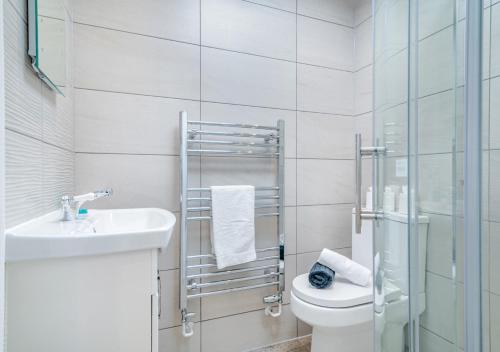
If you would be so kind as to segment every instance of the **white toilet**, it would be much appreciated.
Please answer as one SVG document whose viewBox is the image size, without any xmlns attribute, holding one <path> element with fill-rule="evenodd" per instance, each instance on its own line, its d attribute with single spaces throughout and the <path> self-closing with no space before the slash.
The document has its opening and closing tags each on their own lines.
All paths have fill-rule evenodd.
<svg viewBox="0 0 500 352">
<path fill-rule="evenodd" d="M 311 352 L 335 351 L 340 352 L 369 352 L 374 350 L 374 344 L 379 344 L 379 351 L 404 351 L 404 329 L 408 321 L 408 297 L 407 286 L 408 278 L 407 249 L 407 215 L 392 213 L 386 215 L 383 225 L 385 230 L 383 234 L 384 253 L 379 253 L 384 266 L 383 289 L 379 289 L 374 307 L 374 286 L 362 287 L 351 283 L 340 276 L 336 276 L 333 286 L 322 290 L 314 288 L 308 283 L 308 274 L 299 275 L 293 280 L 291 296 L 291 308 L 296 317 L 313 327 Z M 352 230 L 352 259 L 373 271 L 373 221 L 363 219 L 362 234 L 357 234 Z M 425 281 L 426 246 L 427 240 L 428 218 L 421 216 L 419 230 L 419 279 Z M 425 284 L 420 294 L 420 314 L 425 310 Z M 374 340 L 374 311 L 377 322 L 377 334 L 380 338 Z"/>
</svg>

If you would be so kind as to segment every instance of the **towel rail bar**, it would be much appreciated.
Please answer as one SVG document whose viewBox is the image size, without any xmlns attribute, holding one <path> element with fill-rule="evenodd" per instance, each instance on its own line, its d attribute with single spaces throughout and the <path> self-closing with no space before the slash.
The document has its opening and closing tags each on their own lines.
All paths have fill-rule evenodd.
<svg viewBox="0 0 500 352">
<path fill-rule="evenodd" d="M 268 200 L 279 199 L 279 196 L 275 196 L 269 195 L 271 196 L 256 196 L 255 198 L 256 202 L 258 200 Z M 191 197 L 186 199 L 188 200 L 186 201 L 211 201 L 211 198 L 209 197 Z"/>
<path fill-rule="evenodd" d="M 182 318 L 182 334 L 187 337 L 193 334 L 192 313 L 188 311 L 188 304 L 191 299 L 269 287 L 275 287 L 270 300 L 268 296 L 262 298 L 267 312 L 276 304 L 281 305 L 285 283 L 284 277 L 285 273 L 284 192 L 284 171 L 285 151 L 284 121 L 280 119 L 274 127 L 248 123 L 188 121 L 187 113 L 183 111 L 180 115 L 180 179 L 181 183 L 180 242 L 180 293 L 179 306 Z M 207 185 L 203 187 L 189 187 L 189 177 L 188 158 L 196 156 L 205 156 L 209 157 L 228 156 L 228 158 L 221 158 L 221 162 L 230 163 L 238 158 L 262 158 L 273 165 L 272 169 L 276 171 L 276 180 L 269 186 L 260 185 L 255 187 L 255 218 L 276 217 L 277 228 L 275 233 L 276 243 L 267 248 L 255 249 L 259 253 L 263 253 L 248 265 L 231 267 L 226 270 L 217 270 L 216 257 L 212 254 L 188 255 L 190 229 L 187 224 L 191 221 L 212 221 L 212 216 L 208 212 L 212 210 L 211 188 Z M 203 288 L 210 288 L 209 292 L 204 292 Z M 232 284 L 238 287 L 223 287 Z M 260 282 L 251 280 L 264 280 Z"/>
<path fill-rule="evenodd" d="M 259 275 L 232 279 L 215 281 L 202 283 L 197 283 L 193 282 L 193 283 L 187 286 L 188 290 L 195 290 L 210 287 L 218 286 L 223 285 L 227 285 L 242 282 L 255 280 L 262 279 L 279 276 L 279 272 L 274 272 L 272 273 Z"/>
<path fill-rule="evenodd" d="M 273 187 L 255 187 L 255 191 L 259 192 L 270 191 L 279 191 L 280 189 L 280 187 L 275 186 Z M 187 188 L 187 191 L 190 192 L 211 192 L 211 191 L 210 187 L 202 187 L 200 188 Z"/>
<path fill-rule="evenodd" d="M 270 126 L 251 124 L 232 123 L 222 122 L 197 121 L 192 120 L 188 120 L 187 123 L 190 124 L 213 126 L 231 127 L 240 128 L 258 129 L 267 130 L 273 130 L 277 132 L 278 128 L 274 126 Z"/>
<path fill-rule="evenodd" d="M 186 277 L 189 279 L 203 278 L 207 278 L 227 275 L 241 273 L 256 271 L 261 270 L 273 269 L 278 267 L 278 264 L 275 264 L 271 265 L 267 265 L 247 268 L 241 269 L 236 269 L 217 272 L 213 272 L 197 274 L 189 275 Z"/>
<path fill-rule="evenodd" d="M 187 295 L 187 299 L 192 299 L 204 297 L 230 293 L 248 290 L 266 287 L 271 286 L 280 285 L 280 281 L 273 281 L 273 282 L 248 286 L 233 288 L 226 289 L 217 291 L 213 291 L 200 293 Z"/>
<path fill-rule="evenodd" d="M 187 209 L 188 212 L 196 212 L 209 211 L 213 208 L 210 206 L 204 206 L 200 207 L 192 207 Z M 266 205 L 257 205 L 256 204 L 255 209 L 259 209 L 274 208 L 279 207 L 279 204 L 270 204 Z"/>
<path fill-rule="evenodd" d="M 254 138 L 262 138 L 265 140 L 273 140 L 277 138 L 276 134 L 249 133 L 233 132 L 211 131 L 197 130 L 191 129 L 187 131 L 190 136 L 197 135 L 209 135 L 226 136 L 233 137 Z"/>
<path fill-rule="evenodd" d="M 230 141 L 208 140 L 200 140 L 195 139 L 187 141 L 192 144 L 203 144 L 222 145 L 226 145 L 238 147 L 243 147 L 241 146 L 249 147 L 268 148 L 272 148 L 279 147 L 279 144 L 275 143 L 268 143 L 246 142 Z"/>
<path fill-rule="evenodd" d="M 211 220 L 212 218 L 212 216 L 198 216 L 194 217 L 187 217 L 186 219 L 189 221 L 202 221 Z M 255 214 L 255 217 L 258 218 L 265 217 L 280 216 L 280 213 L 278 212 L 272 212 L 274 213 L 269 213 Z"/>
<path fill-rule="evenodd" d="M 215 259 L 215 255 L 211 254 L 202 254 L 200 255 L 191 255 L 186 258 L 190 259 L 194 259 L 211 258 Z M 268 248 L 256 249 L 257 254 L 258 253 L 261 253 L 271 251 L 279 250 L 281 248 L 279 247 L 270 247 Z"/>
<path fill-rule="evenodd" d="M 213 268 L 217 268 L 217 264 L 207 263 L 206 264 L 202 264 L 190 265 L 187 266 L 187 269 L 198 269 Z M 280 256 L 270 256 L 266 257 L 258 258 L 251 262 L 253 262 L 266 261 L 280 259 Z"/>
</svg>

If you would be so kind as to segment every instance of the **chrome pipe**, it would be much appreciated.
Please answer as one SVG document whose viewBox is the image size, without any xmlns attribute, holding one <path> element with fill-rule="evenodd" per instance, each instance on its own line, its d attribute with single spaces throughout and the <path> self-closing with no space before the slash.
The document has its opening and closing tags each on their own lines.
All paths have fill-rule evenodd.
<svg viewBox="0 0 500 352">
<path fill-rule="evenodd" d="M 207 135 L 228 136 L 232 137 L 255 138 L 262 138 L 266 140 L 272 140 L 276 138 L 276 135 L 272 134 L 250 133 L 230 132 L 212 131 L 190 130 L 187 132 L 192 135 Z"/>
<path fill-rule="evenodd" d="M 203 206 L 201 207 L 195 207 L 187 208 L 188 213 L 189 212 L 194 212 L 209 211 L 213 208 L 210 206 Z M 262 209 L 271 208 L 275 208 L 281 206 L 278 204 L 270 204 L 268 205 L 257 205 L 256 204 L 255 209 Z"/>
<path fill-rule="evenodd" d="M 258 125 L 250 124 L 230 123 L 224 122 L 218 122 L 196 121 L 188 121 L 188 124 L 202 125 L 211 126 L 221 126 L 226 127 L 245 128 L 255 129 L 272 130 L 277 130 L 277 127 L 271 126 Z"/>
<path fill-rule="evenodd" d="M 278 276 L 280 274 L 274 272 L 272 273 L 259 275 L 232 279 L 216 281 L 203 283 L 193 283 L 187 286 L 187 289 L 192 290 L 201 289 L 203 288 L 216 286 L 225 285 L 242 282 L 255 280 Z"/>
<path fill-rule="evenodd" d="M 203 254 L 199 255 L 194 255 L 188 256 L 188 259 L 192 259 L 209 258 L 216 258 L 214 254 Z M 280 247 L 267 247 L 269 248 L 257 249 L 256 248 L 256 252 L 259 253 L 271 251 L 280 249 L 278 248 Z"/>
<path fill-rule="evenodd" d="M 266 287 L 271 286 L 279 285 L 279 281 L 275 281 L 275 282 L 260 284 L 249 286 L 228 289 L 216 291 L 187 295 L 187 299 L 192 299 L 204 297 L 229 293 L 248 290 Z"/>
<path fill-rule="evenodd" d="M 262 152 L 250 150 L 221 150 L 199 149 L 188 149 L 187 151 L 188 153 L 207 154 L 212 154 L 235 155 L 241 155 L 248 156 L 246 155 L 263 156 L 274 157 L 279 156 L 279 153 L 275 152 Z"/>
<path fill-rule="evenodd" d="M 276 143 L 268 143 L 246 142 L 229 141 L 207 140 L 199 140 L 193 139 L 195 140 L 189 140 L 189 143 L 196 144 L 202 144 L 223 145 L 227 145 L 239 147 L 243 146 L 267 148 L 271 147 L 275 148 L 280 146 Z"/>
<path fill-rule="evenodd" d="M 210 263 L 208 264 L 200 264 L 187 266 L 188 269 L 198 269 L 211 268 L 215 268 L 218 266 L 215 264 Z M 277 256 L 268 256 L 270 257 L 266 257 L 258 258 L 252 261 L 252 263 L 255 262 L 271 260 L 279 259 L 281 257 Z"/>
<path fill-rule="evenodd" d="M 255 191 L 275 191 L 279 190 L 279 187 L 255 187 Z M 192 192 L 190 191 L 204 192 L 208 192 L 212 190 L 208 187 L 203 187 L 205 188 L 188 188 L 187 191 Z"/>
<path fill-rule="evenodd" d="M 268 269 L 273 269 L 278 268 L 279 264 L 275 264 L 273 265 L 269 265 L 253 267 L 249 268 L 239 269 L 230 270 L 218 272 L 209 273 L 205 273 L 189 275 L 187 277 L 188 279 L 205 278 L 215 277 L 219 276 L 249 272 Z"/>
</svg>

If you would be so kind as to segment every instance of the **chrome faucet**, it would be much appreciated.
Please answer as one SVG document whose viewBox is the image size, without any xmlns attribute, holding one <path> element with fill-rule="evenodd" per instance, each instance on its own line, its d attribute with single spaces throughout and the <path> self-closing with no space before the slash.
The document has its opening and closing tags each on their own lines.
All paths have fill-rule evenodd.
<svg viewBox="0 0 500 352">
<path fill-rule="evenodd" d="M 62 212 L 62 221 L 68 221 L 75 220 L 79 213 L 81 207 L 84 203 L 88 201 L 92 201 L 104 197 L 108 197 L 113 195 L 113 191 L 110 187 L 110 189 L 100 190 L 89 193 L 84 194 L 75 196 L 70 195 L 66 195 L 61 198 Z"/>
</svg>

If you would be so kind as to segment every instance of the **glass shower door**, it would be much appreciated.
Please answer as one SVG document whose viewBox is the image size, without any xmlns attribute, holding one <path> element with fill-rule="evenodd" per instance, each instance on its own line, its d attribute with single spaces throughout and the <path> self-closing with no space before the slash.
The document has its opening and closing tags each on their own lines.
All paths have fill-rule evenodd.
<svg viewBox="0 0 500 352">
<path fill-rule="evenodd" d="M 380 219 L 374 221 L 374 310 L 375 352 L 403 352 L 408 344 L 408 328 L 410 320 L 409 269 L 409 227 L 408 220 L 410 191 L 408 136 L 409 104 L 408 96 L 409 68 L 409 0 L 375 0 L 374 6 L 374 145 L 380 147 L 385 147 L 385 153 L 378 156 L 373 163 L 374 205 L 375 212 L 380 214 Z"/>
<path fill-rule="evenodd" d="M 494 337 L 500 325 L 500 301 L 496 283 L 500 276 L 494 268 L 498 255 L 489 256 L 488 252 L 496 254 L 498 218 L 495 176 L 498 166 L 496 139 L 500 86 L 496 81 L 500 71 L 500 1 L 477 2 L 462 0 L 374 0 L 374 144 L 387 150 L 374 161 L 374 206 L 380 218 L 374 222 L 375 351 L 398 352 L 406 351 L 425 352 L 480 351 L 469 346 L 475 335 L 482 335 L 482 351 L 500 352 L 500 345 Z M 470 110 L 482 90 L 482 109 Z M 479 57 L 482 44 L 482 70 L 473 71 L 475 62 Z M 482 10 L 482 20 L 473 10 L 477 3 Z M 474 135 L 473 128 L 482 125 L 482 135 Z M 475 317 L 481 321 L 472 324 L 467 320 Z M 481 244 L 474 256 L 473 246 Z M 482 38 L 477 29 L 483 26 Z"/>
</svg>

